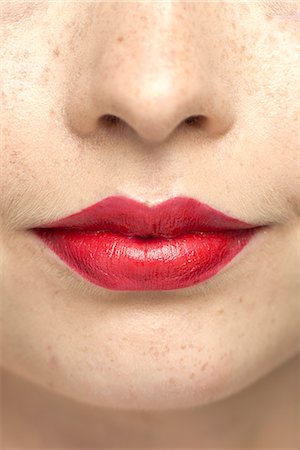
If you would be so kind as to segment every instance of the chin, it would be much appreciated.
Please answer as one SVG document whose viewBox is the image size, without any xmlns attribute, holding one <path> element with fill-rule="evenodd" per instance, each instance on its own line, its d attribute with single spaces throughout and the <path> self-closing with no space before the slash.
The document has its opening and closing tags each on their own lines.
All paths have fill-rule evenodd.
<svg viewBox="0 0 300 450">
<path fill-rule="evenodd" d="M 96 354 L 77 355 L 80 359 L 76 358 L 76 351 L 69 357 L 51 357 L 50 362 L 51 366 L 40 364 L 40 372 L 25 369 L 11 368 L 6 369 L 35 385 L 43 388 L 45 394 L 56 395 L 67 401 L 72 401 L 94 407 L 124 411 L 163 411 L 172 410 L 176 411 L 208 405 L 225 399 L 244 390 L 288 360 L 297 353 L 281 354 L 278 359 L 267 358 L 259 363 L 256 359 L 241 362 L 234 351 L 226 350 L 209 354 L 203 353 L 200 358 L 201 351 L 194 349 L 189 352 L 185 349 L 186 354 L 178 359 L 173 355 L 168 357 L 166 352 L 159 355 L 148 351 L 141 355 L 121 353 L 116 361 L 112 353 L 104 363 Z"/>
<path fill-rule="evenodd" d="M 87 405 L 103 408 L 133 411 L 154 411 L 177 410 L 202 406 L 219 400 L 231 394 L 230 383 L 233 373 L 233 361 L 232 352 L 224 353 L 211 359 L 206 356 L 201 358 L 192 352 L 180 358 L 154 355 L 150 353 L 144 355 L 124 354 L 116 361 L 113 356 L 105 363 L 97 360 L 97 356 L 88 356 L 80 361 L 64 359 L 64 362 L 52 361 L 56 369 L 44 374 L 48 379 L 39 377 L 38 383 L 51 392 Z M 124 361 L 120 361 L 123 355 Z"/>
</svg>

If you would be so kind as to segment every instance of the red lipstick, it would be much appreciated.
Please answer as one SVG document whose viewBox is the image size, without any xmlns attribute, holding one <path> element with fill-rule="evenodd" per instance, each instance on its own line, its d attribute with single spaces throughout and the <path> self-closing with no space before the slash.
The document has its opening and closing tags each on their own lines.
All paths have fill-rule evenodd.
<svg viewBox="0 0 300 450">
<path fill-rule="evenodd" d="M 48 247 L 70 267 L 90 282 L 108 289 L 117 290 L 169 290 L 183 288 L 197 284 L 215 275 L 238 254 L 249 241 L 258 227 L 228 216 L 194 199 L 186 197 L 176 197 L 151 207 L 130 198 L 119 196 L 113 196 L 106 198 L 94 205 L 60 220 L 32 229 Z"/>
</svg>

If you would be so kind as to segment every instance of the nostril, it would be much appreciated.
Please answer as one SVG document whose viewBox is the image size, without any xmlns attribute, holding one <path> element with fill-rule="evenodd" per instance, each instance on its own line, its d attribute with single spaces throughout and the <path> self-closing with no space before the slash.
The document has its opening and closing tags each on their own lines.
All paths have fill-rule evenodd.
<svg viewBox="0 0 300 450">
<path fill-rule="evenodd" d="M 195 126 L 200 124 L 205 118 L 204 116 L 200 115 L 193 115 L 184 120 L 184 124 L 188 125 L 189 126 Z"/>
<path fill-rule="evenodd" d="M 100 120 L 106 124 L 110 126 L 118 125 L 120 123 L 121 119 L 116 116 L 108 114 L 105 115 L 104 114 Z"/>
<path fill-rule="evenodd" d="M 114 115 L 108 114 L 103 115 L 100 120 L 101 120 L 107 124 L 110 125 L 116 125 L 120 123 L 121 121 L 121 119 Z M 191 126 L 192 125 L 197 125 L 202 121 L 204 120 L 204 116 L 198 115 L 194 115 L 189 117 L 184 120 L 184 123 Z"/>
</svg>

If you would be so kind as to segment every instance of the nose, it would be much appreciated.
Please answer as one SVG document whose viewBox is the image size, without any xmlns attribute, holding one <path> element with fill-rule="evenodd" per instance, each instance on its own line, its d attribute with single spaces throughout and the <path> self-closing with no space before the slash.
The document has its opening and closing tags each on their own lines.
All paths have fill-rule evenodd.
<svg viewBox="0 0 300 450">
<path fill-rule="evenodd" d="M 67 109 L 69 124 L 73 131 L 81 136 L 87 136 L 97 133 L 99 129 L 113 125 L 124 125 L 136 138 L 148 144 L 157 145 L 167 140 L 174 131 L 184 124 L 202 127 L 211 137 L 224 133 L 232 124 L 232 113 L 229 99 L 210 66 L 211 57 L 208 50 L 201 42 L 201 34 L 192 27 L 191 13 L 179 2 L 129 3 L 114 4 L 114 9 L 98 10 L 96 5 L 92 11 L 100 21 L 105 21 L 105 14 L 109 14 L 111 24 L 113 16 L 115 26 L 109 25 L 105 30 L 100 26 L 90 29 L 86 35 L 86 42 L 78 45 L 85 45 L 86 53 L 80 52 L 81 58 L 78 70 L 80 74 L 71 85 Z"/>
</svg>

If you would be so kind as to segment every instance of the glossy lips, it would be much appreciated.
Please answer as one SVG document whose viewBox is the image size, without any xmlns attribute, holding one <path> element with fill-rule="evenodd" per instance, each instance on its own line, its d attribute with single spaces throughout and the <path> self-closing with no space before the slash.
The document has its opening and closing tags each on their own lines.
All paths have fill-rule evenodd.
<svg viewBox="0 0 300 450">
<path fill-rule="evenodd" d="M 94 284 L 113 290 L 168 290 L 188 287 L 208 279 L 218 272 L 238 254 L 249 241 L 257 228 L 253 226 L 227 216 L 191 198 L 183 197 L 176 197 L 151 207 L 126 197 L 111 196 L 92 206 L 68 217 L 40 227 L 33 230 L 53 252 L 57 254 L 65 263 Z"/>
</svg>

